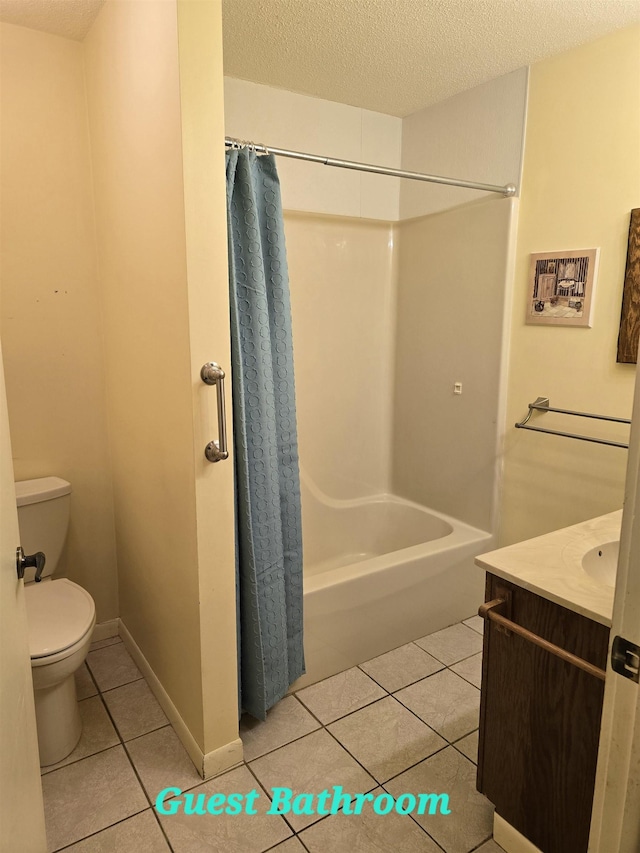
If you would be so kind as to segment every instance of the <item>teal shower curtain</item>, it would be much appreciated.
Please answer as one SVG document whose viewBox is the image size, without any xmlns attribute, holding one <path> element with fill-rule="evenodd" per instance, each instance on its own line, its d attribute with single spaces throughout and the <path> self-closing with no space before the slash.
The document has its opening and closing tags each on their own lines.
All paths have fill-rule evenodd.
<svg viewBox="0 0 640 853">
<path fill-rule="evenodd" d="M 240 708 L 264 721 L 267 710 L 285 695 L 291 683 L 304 673 L 302 591 L 302 537 L 289 284 L 279 183 L 273 155 L 259 156 L 247 147 L 226 152 L 232 358 L 233 418 L 235 465 Z"/>
</svg>

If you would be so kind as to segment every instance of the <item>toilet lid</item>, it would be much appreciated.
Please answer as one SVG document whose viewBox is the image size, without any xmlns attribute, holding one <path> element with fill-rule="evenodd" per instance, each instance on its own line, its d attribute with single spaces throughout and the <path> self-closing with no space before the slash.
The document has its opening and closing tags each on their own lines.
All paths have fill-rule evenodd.
<svg viewBox="0 0 640 853">
<path fill-rule="evenodd" d="M 36 658 L 52 655 L 72 646 L 82 638 L 92 626 L 95 613 L 95 606 L 92 598 L 88 592 L 73 582 L 65 578 L 24 585 L 28 626 L 30 657 Z"/>
</svg>

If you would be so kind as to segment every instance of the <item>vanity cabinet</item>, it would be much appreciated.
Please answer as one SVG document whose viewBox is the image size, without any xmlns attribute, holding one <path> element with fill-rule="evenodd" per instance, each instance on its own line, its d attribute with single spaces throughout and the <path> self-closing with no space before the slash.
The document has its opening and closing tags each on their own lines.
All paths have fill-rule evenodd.
<svg viewBox="0 0 640 853">
<path fill-rule="evenodd" d="M 477 786 L 495 806 L 496 813 L 545 853 L 587 853 L 604 689 L 604 682 L 555 656 L 514 633 L 507 633 L 493 621 L 485 620 Z M 610 629 L 488 572 L 485 601 L 508 598 L 498 612 L 529 631 L 605 670 Z"/>
</svg>

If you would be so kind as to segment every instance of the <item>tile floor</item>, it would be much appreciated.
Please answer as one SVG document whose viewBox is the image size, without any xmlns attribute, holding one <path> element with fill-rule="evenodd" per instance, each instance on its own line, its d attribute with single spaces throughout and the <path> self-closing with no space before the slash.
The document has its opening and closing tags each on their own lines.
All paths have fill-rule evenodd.
<svg viewBox="0 0 640 853">
<path fill-rule="evenodd" d="M 79 853 L 199 853 L 205 851 L 220 853 L 342 853 L 471 853 L 500 853 L 501 849 L 492 839 L 492 805 L 475 790 L 482 620 L 475 616 L 285 697 L 269 714 L 266 724 L 244 717 L 241 724 L 245 763 L 204 784 L 134 663 L 119 638 L 94 643 L 76 679 L 84 732 L 74 752 L 57 765 L 43 769 L 42 777 L 49 850 Z M 287 786 L 298 792 L 318 792 L 339 784 L 345 791 L 399 794 L 406 792 L 448 792 L 452 815 L 413 816 L 391 813 L 383 818 L 367 810 L 361 815 L 267 815 L 269 788 Z M 169 785 L 196 794 L 260 791 L 257 816 L 158 815 L 152 806 L 158 792 Z"/>
</svg>

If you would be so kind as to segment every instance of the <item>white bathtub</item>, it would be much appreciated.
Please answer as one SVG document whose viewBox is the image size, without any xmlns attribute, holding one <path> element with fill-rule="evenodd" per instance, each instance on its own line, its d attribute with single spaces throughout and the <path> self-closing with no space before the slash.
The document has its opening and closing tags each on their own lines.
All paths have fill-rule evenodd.
<svg viewBox="0 0 640 853">
<path fill-rule="evenodd" d="M 474 556 L 492 548 L 492 535 L 452 518 L 392 495 L 381 495 L 349 501 L 333 500 L 303 481 L 304 601 L 306 674 L 294 684 L 295 690 L 473 615 L 483 600 L 484 575 L 473 563 Z"/>
</svg>

